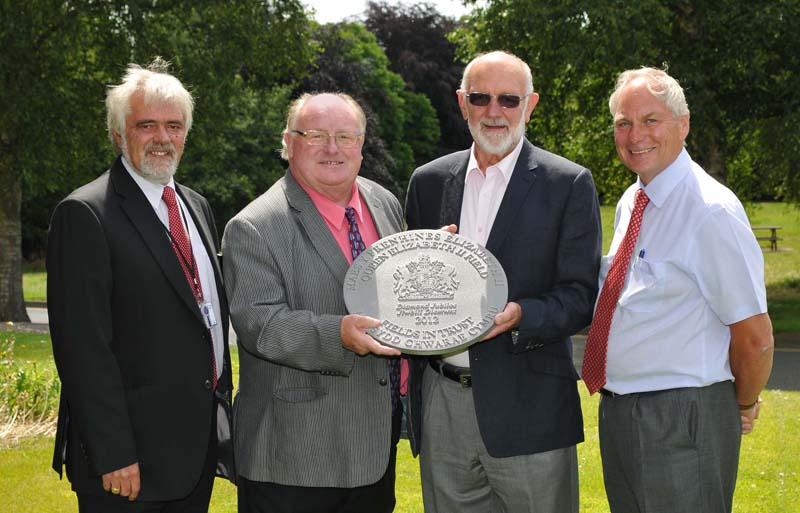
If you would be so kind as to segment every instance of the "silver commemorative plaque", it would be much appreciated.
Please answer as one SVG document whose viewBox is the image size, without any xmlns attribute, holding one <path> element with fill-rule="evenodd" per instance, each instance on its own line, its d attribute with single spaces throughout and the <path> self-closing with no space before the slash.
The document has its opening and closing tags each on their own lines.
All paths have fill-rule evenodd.
<svg viewBox="0 0 800 513">
<path fill-rule="evenodd" d="M 503 310 L 507 302 L 508 288 L 506 276 L 497 259 L 485 248 L 461 236 L 438 230 L 413 230 L 399 233 L 383 238 L 371 246 L 354 261 L 346 275 L 344 285 L 344 298 L 349 312 L 373 317 L 382 321 L 381 327 L 368 330 L 369 334 L 384 345 L 394 347 L 405 353 L 420 354 L 438 354 L 451 352 L 476 342 L 492 328 L 495 315 Z"/>
</svg>

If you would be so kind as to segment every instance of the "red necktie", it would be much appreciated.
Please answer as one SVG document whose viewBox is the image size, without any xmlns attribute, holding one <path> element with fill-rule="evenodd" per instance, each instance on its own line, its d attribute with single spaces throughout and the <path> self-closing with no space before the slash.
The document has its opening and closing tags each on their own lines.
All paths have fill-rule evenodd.
<svg viewBox="0 0 800 513">
<path fill-rule="evenodd" d="M 634 247 L 638 236 L 644 210 L 650 200 L 643 190 L 639 189 L 635 195 L 634 207 L 625 236 L 616 253 L 610 267 L 598 300 L 596 311 L 588 334 L 583 362 L 582 377 L 591 395 L 600 390 L 606 382 L 606 370 L 608 338 L 613 317 L 625 280 Z"/>
<path fill-rule="evenodd" d="M 366 248 L 366 247 L 359 230 L 354 209 L 349 206 L 345 208 L 345 215 L 349 225 L 348 237 L 351 249 L 351 254 L 354 261 Z M 400 358 L 390 358 L 386 361 L 389 368 L 389 372 L 391 391 L 391 396 L 393 411 L 397 411 L 400 403 L 400 392 L 401 370 Z"/>
<path fill-rule="evenodd" d="M 168 209 L 169 231 L 172 245 L 188 283 L 199 305 L 205 302 L 201 283 L 191 245 L 181 218 L 174 189 L 168 186 L 163 188 L 162 197 Z M 213 388 L 216 389 L 217 383 L 217 373 L 216 360 L 212 343 L 212 359 L 213 375 L 212 380 Z"/>
</svg>

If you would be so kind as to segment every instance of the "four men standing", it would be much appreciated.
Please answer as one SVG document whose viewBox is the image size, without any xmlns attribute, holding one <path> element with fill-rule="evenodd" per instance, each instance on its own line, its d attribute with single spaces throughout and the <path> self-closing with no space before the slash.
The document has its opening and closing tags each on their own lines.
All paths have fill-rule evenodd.
<svg viewBox="0 0 800 513">
<path fill-rule="evenodd" d="M 683 146 L 690 125 L 682 88 L 667 73 L 649 68 L 622 73 L 609 103 L 619 157 L 639 178 L 619 202 L 609 261 L 600 265 L 601 235 L 597 196 L 589 170 L 530 144 L 524 131 L 538 102 L 527 63 L 503 51 L 475 57 L 466 67 L 457 99 L 475 141 L 471 149 L 442 157 L 416 170 L 409 184 L 406 209 L 407 229 L 443 228 L 485 246 L 498 258 L 508 278 L 509 301 L 484 339 L 465 351 L 411 360 L 408 421 L 413 453 L 419 454 L 426 512 L 578 512 L 577 444 L 584 438 L 570 336 L 592 321 L 582 375 L 591 393 L 600 391 L 600 438 L 606 487 L 612 512 L 731 511 L 741 431 L 751 430 L 772 362 L 772 339 L 763 282 L 763 259 L 739 200 L 692 161 Z M 228 414 L 231 382 L 227 337 L 227 300 L 216 256 L 218 246 L 213 218 L 205 199 L 172 181 L 192 119 L 192 97 L 158 59 L 148 70 L 131 65 L 122 84 L 111 89 L 107 98 L 109 134 L 119 157 L 108 172 L 60 202 L 53 216 L 48 249 L 48 303 L 55 358 L 63 385 L 54 469 L 65 463 L 82 511 L 206 511 L 215 473 L 233 477 Z M 303 94 L 290 107 L 282 142 L 288 173 L 229 222 L 224 235 L 224 268 L 233 324 L 239 337 L 241 373 L 234 425 L 240 512 L 391 512 L 394 507 L 394 469 L 402 412 L 399 396 L 399 352 L 376 342 L 364 331 L 380 321 L 346 312 L 341 285 L 349 265 L 369 244 L 403 229 L 401 206 L 390 192 L 359 176 L 366 121 L 362 108 L 345 93 Z M 602 288 L 592 322 L 599 272 Z"/>
</svg>

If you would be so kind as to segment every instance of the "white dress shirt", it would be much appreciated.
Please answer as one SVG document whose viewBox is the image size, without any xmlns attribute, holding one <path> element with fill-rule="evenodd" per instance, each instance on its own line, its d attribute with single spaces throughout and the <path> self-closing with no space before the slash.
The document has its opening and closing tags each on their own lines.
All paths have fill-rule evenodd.
<svg viewBox="0 0 800 513">
<path fill-rule="evenodd" d="M 709 175 L 693 161 L 684 149 L 676 160 L 645 187 L 639 180 L 625 192 L 617 205 L 614 236 L 609 253 L 601 262 L 600 287 L 605 279 L 610 264 L 627 230 L 636 190 L 643 187 L 650 200 L 644 212 L 641 228 L 623 289 L 615 311 L 609 336 L 606 389 L 621 394 L 684 387 L 701 387 L 733 378 L 729 363 L 730 330 L 728 325 L 767 311 L 763 256 L 741 203 L 732 192 Z"/>
<path fill-rule="evenodd" d="M 192 217 L 188 213 L 187 207 L 180 196 L 176 193 L 180 214 L 189 229 L 189 236 L 199 275 L 204 296 L 204 300 L 212 303 L 217 324 L 210 329 L 213 342 L 218 379 L 222 375 L 224 344 L 223 330 L 221 318 L 220 303 L 211 261 Z M 133 170 L 129 162 L 123 156 L 122 161 L 125 168 L 135 182 L 140 188 L 151 205 L 162 224 L 169 230 L 168 208 L 162 197 L 164 186 L 147 180 Z M 175 188 L 174 180 L 170 179 L 167 187 Z"/>
<path fill-rule="evenodd" d="M 516 147 L 505 157 L 494 165 L 486 167 L 485 174 L 479 169 L 475 153 L 475 145 L 473 144 L 467 168 L 458 233 L 462 236 L 485 247 L 495 219 L 523 145 L 522 137 Z M 461 367 L 469 367 L 468 349 L 462 349 L 442 357 L 445 362 Z"/>
</svg>

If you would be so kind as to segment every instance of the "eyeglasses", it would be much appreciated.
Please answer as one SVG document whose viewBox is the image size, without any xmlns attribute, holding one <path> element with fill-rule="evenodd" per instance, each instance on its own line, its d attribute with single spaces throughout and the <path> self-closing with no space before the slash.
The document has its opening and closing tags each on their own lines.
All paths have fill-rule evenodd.
<svg viewBox="0 0 800 513">
<path fill-rule="evenodd" d="M 328 132 L 320 130 L 309 130 L 305 131 L 297 130 L 291 130 L 291 133 L 299 135 L 304 138 L 309 145 L 316 146 L 325 146 L 329 144 L 331 136 Z M 340 148 L 350 148 L 357 145 L 363 134 L 350 132 L 338 132 L 333 135 L 336 144 Z"/>
<path fill-rule="evenodd" d="M 497 102 L 501 107 L 509 109 L 517 108 L 524 97 L 525 98 L 530 95 L 519 96 L 510 94 L 503 94 L 495 96 L 487 93 L 475 92 L 473 93 L 466 93 L 469 103 L 475 106 L 483 107 L 488 106 L 492 98 L 497 98 Z"/>
</svg>

